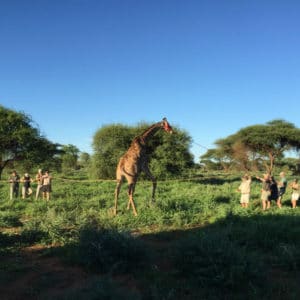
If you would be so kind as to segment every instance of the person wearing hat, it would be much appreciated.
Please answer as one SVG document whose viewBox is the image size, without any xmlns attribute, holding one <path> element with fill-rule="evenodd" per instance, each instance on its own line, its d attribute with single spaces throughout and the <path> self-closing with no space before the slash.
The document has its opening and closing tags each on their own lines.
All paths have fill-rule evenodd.
<svg viewBox="0 0 300 300">
<path fill-rule="evenodd" d="M 23 182 L 22 191 L 22 199 L 25 199 L 28 194 L 29 197 L 32 193 L 31 184 L 32 180 L 29 174 L 27 173 L 25 173 L 21 180 L 22 184 Z"/>
<path fill-rule="evenodd" d="M 35 179 L 37 182 L 36 198 L 36 200 L 37 200 L 40 194 L 42 188 L 43 182 L 43 176 L 42 169 L 39 169 L 37 174 L 36 175 Z"/>
</svg>

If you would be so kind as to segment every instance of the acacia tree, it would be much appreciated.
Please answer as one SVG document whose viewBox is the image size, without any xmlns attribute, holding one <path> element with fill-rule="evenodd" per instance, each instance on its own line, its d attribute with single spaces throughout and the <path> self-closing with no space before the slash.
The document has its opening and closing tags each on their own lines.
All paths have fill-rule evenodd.
<svg viewBox="0 0 300 300">
<path fill-rule="evenodd" d="M 256 125 L 247 127 L 240 130 L 236 135 L 236 139 L 239 140 L 253 152 L 257 153 L 264 165 L 267 172 L 272 173 L 276 159 L 280 159 L 284 156 L 284 152 L 288 150 L 294 149 L 298 151 L 300 148 L 300 129 L 296 128 L 294 124 L 287 122 L 283 120 L 273 120 L 264 125 Z"/>
<path fill-rule="evenodd" d="M 63 171 L 74 170 L 78 167 L 78 160 L 80 151 L 75 145 L 69 144 L 67 145 L 63 145 L 61 150 L 62 154 L 61 155 L 62 165 L 62 169 Z"/>
<path fill-rule="evenodd" d="M 281 120 L 274 120 L 262 125 L 255 125 L 246 127 L 240 130 L 236 133 L 224 139 L 219 140 L 216 142 L 217 146 L 216 152 L 224 159 L 230 157 L 234 163 L 239 164 L 245 170 L 249 170 L 255 168 L 260 164 L 264 165 L 267 172 L 272 173 L 276 159 L 280 159 L 284 156 L 284 152 L 293 149 L 298 151 L 300 148 L 300 129 L 296 128 L 294 124 Z"/>
<path fill-rule="evenodd" d="M 228 171 L 231 163 L 232 162 L 232 158 L 225 153 L 221 147 L 217 147 L 219 148 L 212 149 L 208 149 L 207 152 L 200 157 L 200 163 L 202 163 L 207 167 L 209 168 L 209 166 L 214 168 L 215 169 L 223 169 L 224 171 Z"/>
<path fill-rule="evenodd" d="M 0 178 L 5 167 L 10 163 L 17 161 L 21 161 L 25 164 L 29 165 L 38 164 L 52 157 L 57 152 L 56 145 L 47 140 L 45 137 L 41 136 L 38 129 L 32 125 L 32 121 L 30 117 L 24 113 L 20 113 L 4 107 L 0 105 Z"/>
</svg>

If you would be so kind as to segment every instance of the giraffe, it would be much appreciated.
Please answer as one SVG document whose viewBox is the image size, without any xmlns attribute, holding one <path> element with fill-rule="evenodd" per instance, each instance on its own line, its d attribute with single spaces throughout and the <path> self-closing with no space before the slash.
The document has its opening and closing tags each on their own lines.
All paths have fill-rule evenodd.
<svg viewBox="0 0 300 300">
<path fill-rule="evenodd" d="M 148 161 L 146 152 L 148 139 L 149 140 L 158 130 L 162 129 L 166 132 L 171 133 L 173 132 L 171 127 L 166 118 L 163 118 L 163 120 L 154 124 L 147 129 L 140 135 L 135 137 L 126 153 L 120 158 L 116 171 L 116 175 L 117 185 L 115 191 L 115 201 L 114 214 L 117 215 L 117 207 L 118 197 L 120 192 L 121 186 L 125 177 L 128 184 L 128 195 L 129 199 L 127 209 L 130 209 L 130 206 L 132 206 L 134 216 L 137 216 L 137 212 L 134 204 L 133 195 L 135 190 L 135 186 L 139 175 L 142 171 L 151 179 L 152 183 L 152 201 L 154 200 L 156 187 L 156 179 L 151 173 L 148 166 Z"/>
</svg>

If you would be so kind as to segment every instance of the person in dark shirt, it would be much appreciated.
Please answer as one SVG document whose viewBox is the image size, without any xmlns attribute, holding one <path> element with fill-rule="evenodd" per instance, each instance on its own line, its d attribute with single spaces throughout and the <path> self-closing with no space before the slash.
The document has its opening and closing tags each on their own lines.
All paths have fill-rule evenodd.
<svg viewBox="0 0 300 300">
<path fill-rule="evenodd" d="M 277 183 L 273 175 L 272 177 L 271 175 L 270 180 L 270 193 L 269 200 L 272 201 L 276 201 L 278 200 L 278 196 L 279 196 Z"/>
<path fill-rule="evenodd" d="M 28 194 L 29 197 L 32 193 L 31 184 L 32 180 L 28 173 L 25 173 L 21 180 L 22 183 L 23 181 L 22 192 L 22 199 L 25 199 Z"/>
</svg>

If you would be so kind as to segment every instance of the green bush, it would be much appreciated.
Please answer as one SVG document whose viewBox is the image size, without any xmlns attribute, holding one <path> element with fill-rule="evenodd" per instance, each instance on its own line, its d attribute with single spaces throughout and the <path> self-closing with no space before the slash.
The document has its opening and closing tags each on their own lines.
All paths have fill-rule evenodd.
<svg viewBox="0 0 300 300">
<path fill-rule="evenodd" d="M 22 226 L 22 222 L 18 219 L 20 218 L 19 213 L 12 211 L 13 212 L 7 211 L 0 211 L 0 227 L 13 227 Z"/>
</svg>

